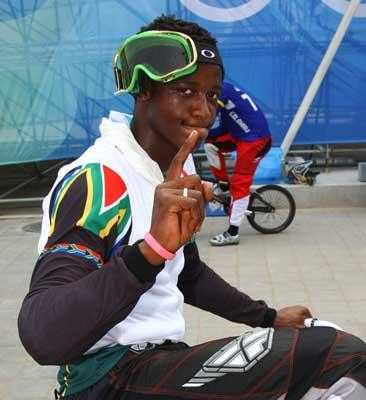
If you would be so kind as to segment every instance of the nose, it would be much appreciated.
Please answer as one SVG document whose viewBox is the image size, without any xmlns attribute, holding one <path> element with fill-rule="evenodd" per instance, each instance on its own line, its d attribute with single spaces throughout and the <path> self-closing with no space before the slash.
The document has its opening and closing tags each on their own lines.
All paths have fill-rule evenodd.
<svg viewBox="0 0 366 400">
<path fill-rule="evenodd" d="M 215 116 L 216 112 L 215 106 L 208 100 L 206 94 L 200 91 L 194 98 L 191 105 L 191 115 L 194 120 L 200 126 L 207 127 L 211 125 Z"/>
</svg>

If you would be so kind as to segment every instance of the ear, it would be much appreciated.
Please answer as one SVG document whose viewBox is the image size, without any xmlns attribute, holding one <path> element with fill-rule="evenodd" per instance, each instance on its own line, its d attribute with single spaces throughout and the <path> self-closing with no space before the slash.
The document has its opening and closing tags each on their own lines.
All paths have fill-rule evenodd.
<svg viewBox="0 0 366 400">
<path fill-rule="evenodd" d="M 153 94 L 152 92 L 153 86 L 153 81 L 146 75 L 144 73 L 140 73 L 138 84 L 140 91 L 137 96 L 140 101 L 144 102 L 150 100 Z"/>
<path fill-rule="evenodd" d="M 145 102 L 151 99 L 152 95 L 151 90 L 147 89 L 145 89 L 145 90 L 141 92 L 136 95 L 137 99 L 138 100 L 144 102 Z"/>
</svg>

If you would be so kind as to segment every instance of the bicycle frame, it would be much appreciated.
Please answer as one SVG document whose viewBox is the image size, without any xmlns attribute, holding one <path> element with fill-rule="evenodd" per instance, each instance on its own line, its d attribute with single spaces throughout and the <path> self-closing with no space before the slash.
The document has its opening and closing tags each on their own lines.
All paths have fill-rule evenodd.
<svg viewBox="0 0 366 400">
<path fill-rule="evenodd" d="M 263 206 L 255 206 L 251 205 L 251 206 L 247 208 L 252 212 L 256 212 L 269 213 L 273 212 L 275 209 L 271 204 L 264 200 L 260 194 L 255 191 L 250 192 L 250 196 L 254 199 L 261 201 L 263 204 Z"/>
<path fill-rule="evenodd" d="M 253 212 L 257 212 L 268 213 L 273 212 L 275 209 L 272 205 L 263 199 L 261 195 L 254 190 L 250 192 L 250 197 L 260 201 L 264 204 L 259 206 L 254 206 L 252 205 L 248 207 L 247 214 L 252 214 Z M 230 196 L 224 199 L 224 198 L 214 195 L 212 199 L 226 207 L 230 207 Z"/>
</svg>

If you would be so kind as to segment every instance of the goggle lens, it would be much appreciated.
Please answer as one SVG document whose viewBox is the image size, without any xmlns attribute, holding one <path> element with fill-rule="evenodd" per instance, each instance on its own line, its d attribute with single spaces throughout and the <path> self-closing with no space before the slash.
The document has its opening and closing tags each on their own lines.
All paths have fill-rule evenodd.
<svg viewBox="0 0 366 400">
<path fill-rule="evenodd" d="M 144 65 L 150 69 L 154 73 L 158 75 L 164 75 L 176 69 L 185 67 L 190 61 L 187 56 L 186 51 L 180 43 L 160 38 L 154 38 L 150 40 L 143 39 L 137 40 L 135 44 L 131 45 L 127 45 L 121 55 L 122 67 L 127 67 L 130 69 L 139 64 Z"/>
</svg>

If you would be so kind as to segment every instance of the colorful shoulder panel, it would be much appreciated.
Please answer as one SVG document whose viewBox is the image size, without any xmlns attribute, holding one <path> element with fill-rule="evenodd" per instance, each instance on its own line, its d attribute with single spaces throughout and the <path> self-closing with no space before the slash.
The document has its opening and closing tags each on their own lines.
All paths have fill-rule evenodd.
<svg viewBox="0 0 366 400">
<path fill-rule="evenodd" d="M 131 225 L 131 208 L 126 186 L 121 176 L 107 166 L 95 163 L 79 167 L 69 172 L 59 184 L 56 188 L 51 199 L 50 210 L 50 231 L 49 236 L 54 234 L 59 235 L 66 232 L 76 226 L 86 229 L 101 239 L 105 239 L 112 234 L 114 237 L 114 241 L 121 240 L 127 233 Z"/>
</svg>

